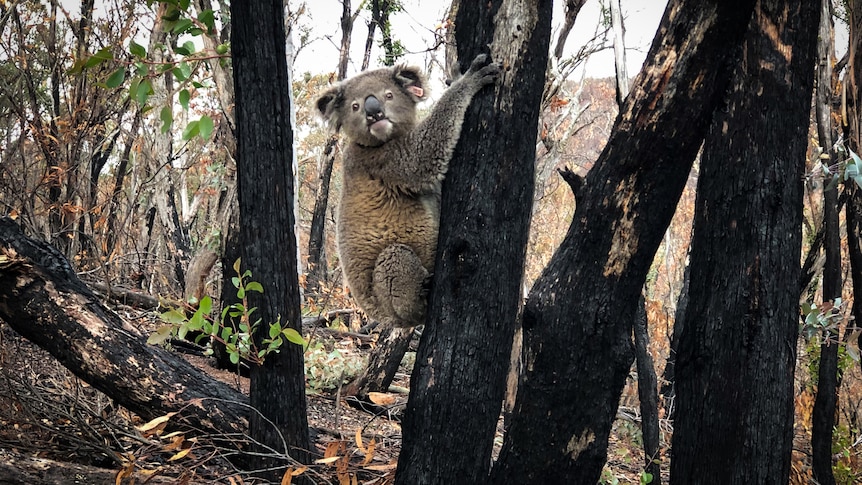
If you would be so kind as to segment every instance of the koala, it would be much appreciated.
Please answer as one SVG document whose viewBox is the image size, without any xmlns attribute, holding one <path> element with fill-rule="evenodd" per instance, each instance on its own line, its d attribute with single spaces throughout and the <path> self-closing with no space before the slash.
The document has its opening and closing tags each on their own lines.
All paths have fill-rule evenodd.
<svg viewBox="0 0 862 485">
<path fill-rule="evenodd" d="M 465 112 L 475 94 L 485 86 L 494 83 L 500 71 L 499 65 L 488 63 L 486 55 L 478 55 L 466 73 L 452 83 L 425 118 L 418 122 L 416 105 L 427 97 L 426 76 L 417 68 L 403 65 L 364 72 L 331 87 L 315 103 L 324 120 L 337 131 L 343 130 L 343 186 L 337 220 L 336 238 L 344 276 L 353 297 L 369 317 L 386 325 L 409 327 L 424 324 L 427 305 L 427 293 L 435 257 L 440 215 L 441 185 L 460 134 Z"/>
</svg>

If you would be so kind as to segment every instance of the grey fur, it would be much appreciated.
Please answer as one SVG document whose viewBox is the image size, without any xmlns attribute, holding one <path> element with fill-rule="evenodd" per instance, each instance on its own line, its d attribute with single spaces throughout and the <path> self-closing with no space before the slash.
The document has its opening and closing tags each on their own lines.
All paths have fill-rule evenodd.
<svg viewBox="0 0 862 485">
<path fill-rule="evenodd" d="M 417 124 L 416 104 L 427 96 L 425 75 L 415 67 L 399 66 L 361 73 L 330 88 L 317 100 L 317 108 L 331 127 L 344 130 L 343 185 L 337 224 L 337 239 L 341 263 L 346 281 L 354 298 L 369 316 L 385 324 L 408 327 L 424 323 L 427 304 L 427 285 L 433 268 L 439 225 L 441 184 L 459 136 L 465 112 L 473 97 L 481 88 L 494 82 L 500 70 L 496 64 L 487 64 L 487 57 L 481 54 L 473 61 L 469 70 L 449 87 L 427 117 Z"/>
</svg>

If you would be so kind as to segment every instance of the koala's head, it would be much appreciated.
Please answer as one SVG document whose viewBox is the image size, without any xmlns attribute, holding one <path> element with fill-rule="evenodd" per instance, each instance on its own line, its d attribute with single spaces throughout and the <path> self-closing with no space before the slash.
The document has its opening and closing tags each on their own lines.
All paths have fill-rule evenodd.
<svg viewBox="0 0 862 485">
<path fill-rule="evenodd" d="M 416 104 L 427 96 L 425 75 L 418 69 L 404 65 L 364 72 L 331 87 L 317 100 L 316 105 L 323 118 L 336 130 L 343 129 L 347 138 L 354 142 L 364 146 L 378 146 L 408 133 L 416 125 Z"/>
</svg>

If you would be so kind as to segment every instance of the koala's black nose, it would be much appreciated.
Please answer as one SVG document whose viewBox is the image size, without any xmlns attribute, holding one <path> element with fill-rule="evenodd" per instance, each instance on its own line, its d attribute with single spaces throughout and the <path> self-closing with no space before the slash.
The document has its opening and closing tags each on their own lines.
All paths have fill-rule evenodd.
<svg viewBox="0 0 862 485">
<path fill-rule="evenodd" d="M 365 100 L 364 106 L 366 117 L 371 121 L 376 121 L 382 119 L 384 116 L 380 102 L 374 95 L 369 95 Z"/>
</svg>

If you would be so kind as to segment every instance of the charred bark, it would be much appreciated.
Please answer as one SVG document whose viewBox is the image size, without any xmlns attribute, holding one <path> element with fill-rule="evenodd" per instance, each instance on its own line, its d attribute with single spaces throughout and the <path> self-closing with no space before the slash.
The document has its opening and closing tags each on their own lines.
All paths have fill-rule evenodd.
<svg viewBox="0 0 862 485">
<path fill-rule="evenodd" d="M 520 307 L 521 288 L 533 192 L 535 152 L 539 112 L 550 43 L 551 1 L 496 0 L 488 2 L 461 2 L 455 21 L 457 45 L 463 71 L 468 62 L 491 45 L 490 59 L 504 66 L 495 100 L 492 89 L 483 90 L 474 99 L 466 115 L 461 136 L 443 186 L 440 233 L 427 319 L 411 380 L 410 396 L 403 421 L 403 443 L 396 476 L 397 484 L 436 483 L 487 483 L 495 428 L 500 415 L 513 336 Z"/>
<path fill-rule="evenodd" d="M 410 343 L 413 333 L 413 328 L 399 328 L 391 326 L 387 326 L 382 329 L 377 341 L 377 345 L 370 355 L 368 364 L 362 373 L 346 387 L 344 394 L 355 396 L 362 401 L 367 401 L 369 392 L 386 392 L 391 384 Z"/>
<path fill-rule="evenodd" d="M 831 328 L 825 331 L 820 349 L 820 359 L 818 367 L 817 392 L 812 411 L 812 469 L 814 477 L 820 485 L 835 485 L 835 479 L 832 469 L 832 445 L 833 429 L 836 424 L 839 387 L 838 349 L 840 336 L 838 328 Z M 833 147 L 832 105 L 833 81 L 832 23 L 831 0 L 821 0 L 817 50 L 817 69 L 815 109 L 818 138 L 821 149 L 828 155 L 827 166 L 837 165 L 840 161 Z M 826 179 L 823 191 L 824 202 L 823 209 L 824 250 L 825 254 L 822 289 L 823 303 L 833 303 L 842 296 L 841 240 L 839 223 L 838 184 Z"/>
<path fill-rule="evenodd" d="M 246 397 L 200 371 L 175 355 L 146 343 L 147 337 L 104 306 L 80 280 L 64 257 L 50 245 L 27 238 L 13 221 L 4 217 L 0 222 L 0 318 L 18 333 L 54 356 L 63 365 L 77 376 L 147 421 L 174 412 L 180 413 L 174 421 L 183 428 L 198 433 L 245 433 L 248 410 Z"/>
<path fill-rule="evenodd" d="M 649 351 L 649 342 L 648 323 L 644 300 L 642 296 L 639 300 L 634 327 L 634 335 L 638 384 L 638 391 L 641 413 L 641 427 L 645 458 L 645 471 L 652 475 L 651 485 L 661 485 L 659 420 L 658 411 L 658 393 L 657 378 L 652 357 Z"/>
<path fill-rule="evenodd" d="M 802 185 L 809 118 L 819 9 L 816 2 L 772 0 L 758 1 L 723 109 L 717 111 L 704 145 L 698 184 L 691 252 L 690 299 L 676 363 L 677 412 L 674 429 L 671 465 L 671 483 L 782 484 L 788 483 L 793 436 L 794 396 L 800 265 L 803 194 Z"/>
<path fill-rule="evenodd" d="M 301 332 L 301 322 L 294 206 L 292 99 L 284 94 L 291 91 L 290 74 L 286 58 L 285 32 L 282 0 L 235 2 L 230 4 L 236 105 L 237 143 L 237 167 L 242 263 L 267 290 L 262 294 L 248 294 L 250 305 L 258 309 L 254 316 L 263 322 L 254 337 L 259 349 L 271 323 L 279 321 L 284 328 L 289 327 Z M 252 415 L 249 434 L 265 449 L 269 448 L 288 455 L 299 462 L 306 463 L 310 452 L 310 439 L 307 421 L 303 353 L 302 346 L 286 343 L 279 352 L 267 355 L 265 364 L 251 368 L 250 403 L 261 413 Z M 275 482 L 281 479 L 286 462 L 261 456 L 253 465 L 265 469 L 265 478 Z"/>
<path fill-rule="evenodd" d="M 719 106 L 754 5 L 754 0 L 733 2 L 673 0 L 668 5 L 644 67 L 634 82 L 606 147 L 579 192 L 577 208 L 569 232 L 529 294 L 523 315 L 525 371 L 521 378 L 513 418 L 492 478 L 518 483 L 596 483 L 606 460 L 609 434 L 625 381 L 634 358 L 631 336 L 637 301 L 654 255 L 669 224 L 713 112 Z"/>
</svg>

